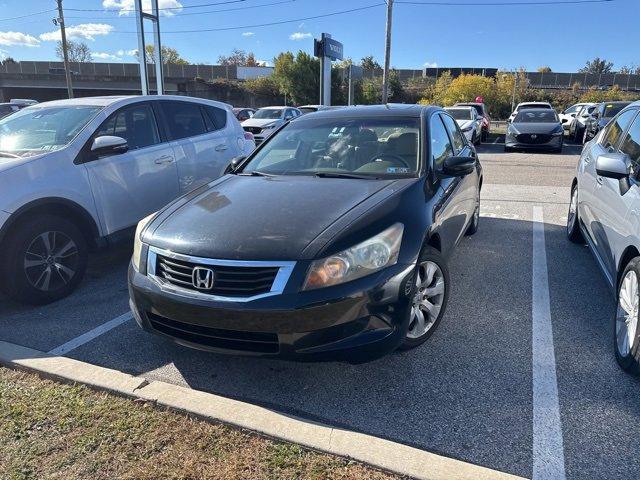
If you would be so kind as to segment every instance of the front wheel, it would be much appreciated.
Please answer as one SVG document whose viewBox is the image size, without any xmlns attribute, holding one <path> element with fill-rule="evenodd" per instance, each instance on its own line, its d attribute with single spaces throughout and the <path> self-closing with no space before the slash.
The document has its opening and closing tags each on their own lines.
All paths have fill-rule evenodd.
<svg viewBox="0 0 640 480">
<path fill-rule="evenodd" d="M 3 245 L 4 251 L 0 253 L 0 284 L 8 295 L 21 302 L 37 305 L 49 303 L 60 299 L 70 294 L 80 282 L 86 269 L 87 261 L 87 247 L 85 237 L 74 224 L 63 218 L 50 215 L 37 215 L 20 224 L 10 232 L 10 236 Z"/>
<path fill-rule="evenodd" d="M 640 276 L 640 257 L 636 257 L 629 262 L 624 271 L 618 290 L 618 300 L 615 313 L 614 324 L 614 344 L 616 359 L 621 368 L 629 373 L 636 375 L 640 375 L 640 337 L 638 329 L 640 302 L 638 280 Z"/>
<path fill-rule="evenodd" d="M 409 314 L 410 318 L 404 340 L 399 349 L 405 350 L 419 346 L 431 336 L 438 326 L 445 311 L 448 300 L 450 279 L 446 262 L 440 253 L 432 247 L 426 247 L 421 254 L 417 265 L 412 284 L 407 284 L 411 289 L 411 306 Z"/>
<path fill-rule="evenodd" d="M 567 219 L 567 236 L 570 241 L 574 243 L 582 244 L 584 240 L 579 227 L 578 206 L 578 187 L 576 184 L 571 191 L 571 199 Z"/>
</svg>

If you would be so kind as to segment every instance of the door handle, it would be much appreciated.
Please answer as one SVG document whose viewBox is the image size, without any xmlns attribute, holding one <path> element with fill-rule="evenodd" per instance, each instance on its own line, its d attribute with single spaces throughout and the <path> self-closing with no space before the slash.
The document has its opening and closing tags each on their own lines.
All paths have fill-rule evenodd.
<svg viewBox="0 0 640 480">
<path fill-rule="evenodd" d="M 220 152 L 224 151 L 228 149 L 228 146 L 225 144 L 220 144 L 215 147 L 215 151 Z"/>
<path fill-rule="evenodd" d="M 163 155 L 163 156 L 156 158 L 154 161 L 155 164 L 160 164 L 171 163 L 174 159 L 172 156 L 168 155 Z"/>
<path fill-rule="evenodd" d="M 596 181 L 598 185 L 602 185 L 603 183 L 603 177 L 601 176 L 597 176 L 596 179 Z"/>
</svg>

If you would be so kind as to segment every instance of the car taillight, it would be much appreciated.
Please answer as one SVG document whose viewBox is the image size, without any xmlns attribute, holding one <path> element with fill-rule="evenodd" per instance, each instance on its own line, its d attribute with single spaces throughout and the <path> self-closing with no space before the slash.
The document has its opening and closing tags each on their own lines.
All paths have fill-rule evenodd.
<svg viewBox="0 0 640 480">
<path fill-rule="evenodd" d="M 254 136 L 251 132 L 244 131 L 244 136 L 245 140 L 255 141 Z"/>
</svg>

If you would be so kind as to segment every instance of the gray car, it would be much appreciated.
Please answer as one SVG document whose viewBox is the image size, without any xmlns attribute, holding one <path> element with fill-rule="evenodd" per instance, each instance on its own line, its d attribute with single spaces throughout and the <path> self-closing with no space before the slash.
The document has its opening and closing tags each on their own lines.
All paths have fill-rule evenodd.
<svg viewBox="0 0 640 480">
<path fill-rule="evenodd" d="M 505 152 L 515 149 L 537 149 L 552 150 L 558 152 L 562 152 L 563 144 L 564 130 L 555 111 L 551 109 L 539 108 L 532 108 L 530 109 L 520 109 L 507 129 L 504 148 Z"/>
<path fill-rule="evenodd" d="M 614 345 L 617 361 L 624 370 L 640 375 L 640 332 L 638 328 L 638 319 L 640 303 L 640 144 L 640 102 L 635 102 L 622 111 L 584 147 L 572 185 L 570 206 L 567 223 L 567 233 L 570 240 L 577 243 L 587 243 L 594 255 L 607 281 L 617 298 L 617 306 L 613 317 Z"/>
<path fill-rule="evenodd" d="M 195 98 L 168 96 L 134 96 L 130 97 L 95 97 L 47 102 L 25 108 L 0 120 L 0 288 L 18 300 L 38 304 L 51 302 L 71 293 L 81 280 L 86 267 L 88 250 L 128 237 L 139 220 L 158 210 L 177 197 L 219 177 L 234 157 L 246 155 L 254 148 L 253 141 L 246 138 L 229 105 Z"/>
</svg>

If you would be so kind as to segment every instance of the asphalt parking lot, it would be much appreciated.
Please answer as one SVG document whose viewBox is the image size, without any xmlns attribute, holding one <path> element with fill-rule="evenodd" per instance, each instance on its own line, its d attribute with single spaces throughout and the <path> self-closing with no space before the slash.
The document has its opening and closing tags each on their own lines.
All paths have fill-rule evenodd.
<svg viewBox="0 0 640 480">
<path fill-rule="evenodd" d="M 589 250 L 567 242 L 564 227 L 570 183 L 581 147 L 567 144 L 563 154 L 504 153 L 498 142 L 477 147 L 485 171 L 480 229 L 475 236 L 464 238 L 451 261 L 452 289 L 449 307 L 438 331 L 424 346 L 362 365 L 336 363 L 304 364 L 202 353 L 174 345 L 138 329 L 134 321 L 121 316 L 128 311 L 126 272 L 130 251 L 127 246 L 93 256 L 87 279 L 75 294 L 55 304 L 37 308 L 20 305 L 0 297 L 0 339 L 49 352 L 120 316 L 116 326 L 66 354 L 76 359 L 259 404 L 281 411 L 399 441 L 447 456 L 527 477 L 543 470 L 540 447 L 564 463 L 565 478 L 640 478 L 640 458 L 637 449 L 640 427 L 639 381 L 623 373 L 614 361 L 611 319 L 614 302 Z M 553 392 L 539 391 L 538 375 L 555 361 L 559 415 L 555 434 L 553 417 L 534 415 Z M 550 322 L 550 332 L 539 328 L 543 321 Z"/>
</svg>

